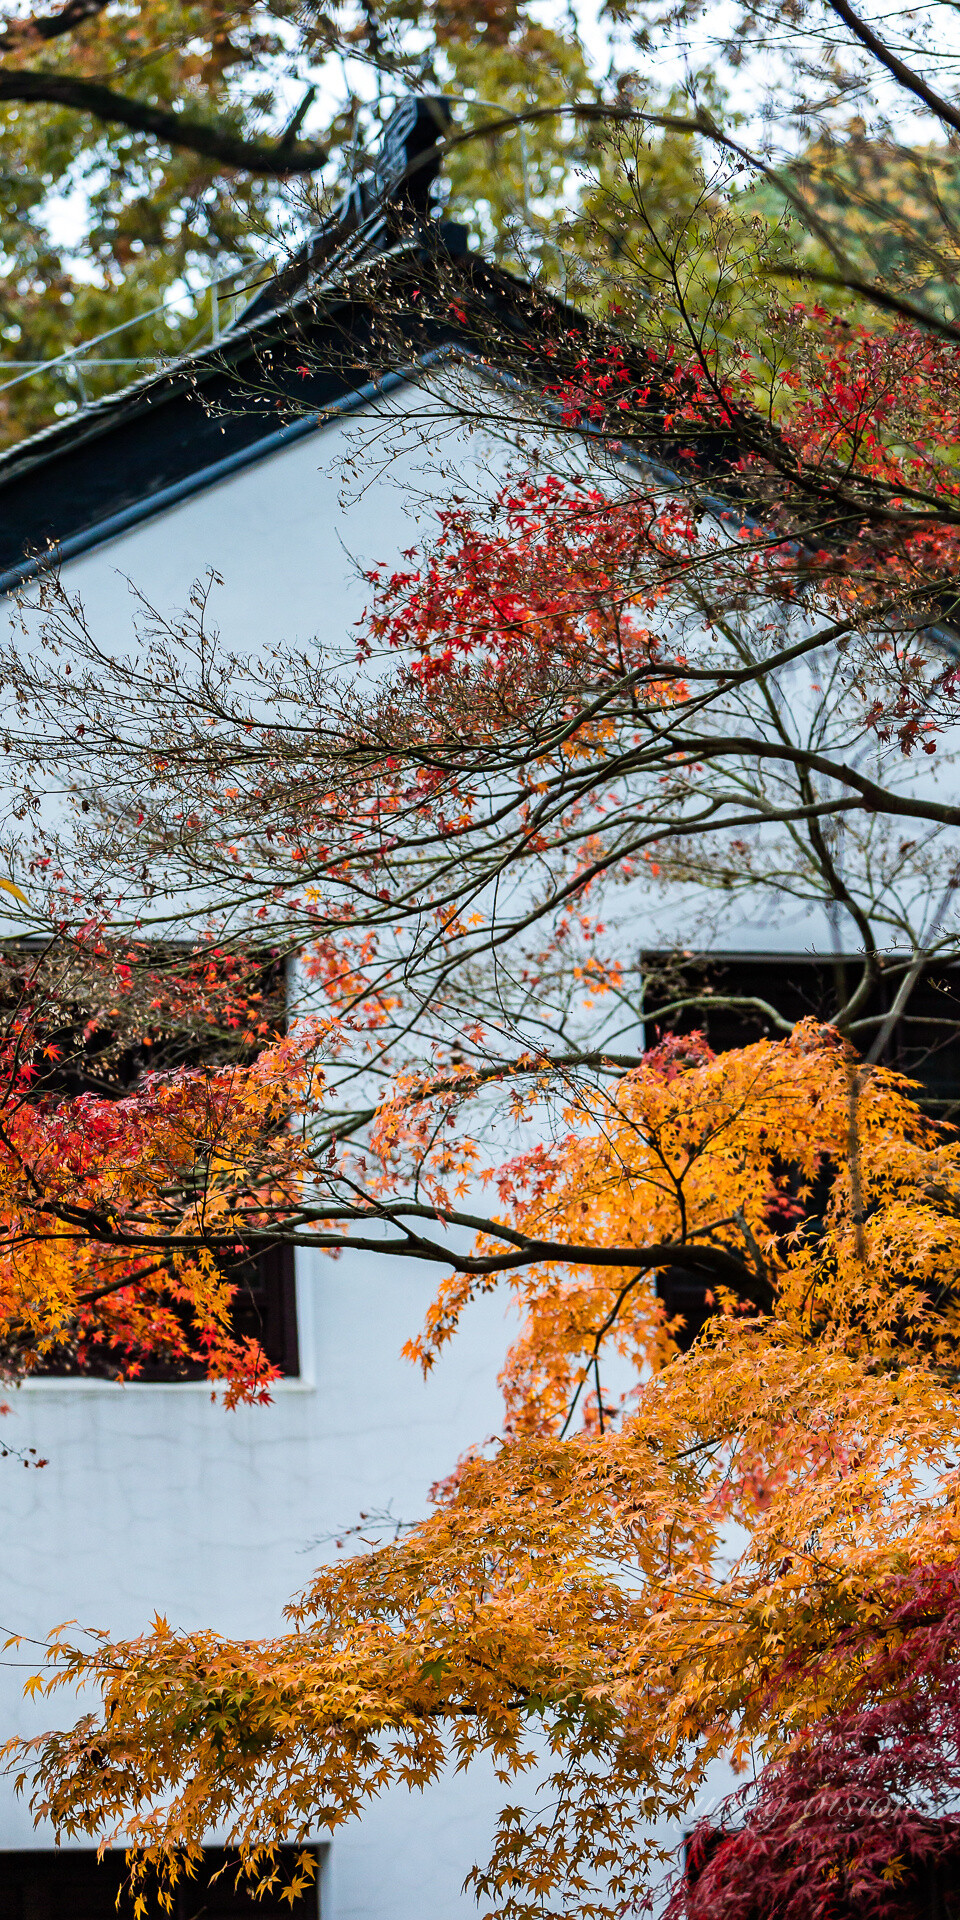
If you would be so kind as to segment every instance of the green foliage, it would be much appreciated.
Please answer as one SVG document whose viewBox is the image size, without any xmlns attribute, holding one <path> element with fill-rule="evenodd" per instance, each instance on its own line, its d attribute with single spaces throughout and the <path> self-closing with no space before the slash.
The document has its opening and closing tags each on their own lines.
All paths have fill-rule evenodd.
<svg viewBox="0 0 960 1920">
<path fill-rule="evenodd" d="M 271 183 L 224 169 L 186 150 L 173 151 L 127 129 L 107 127 L 68 108 L 10 103 L 0 109 L 0 166 L 4 189 L 0 206 L 0 315 L 5 361 L 42 361 L 154 307 L 174 290 L 183 292 L 178 311 L 143 320 L 100 349 L 105 358 L 175 354 L 196 334 L 210 297 L 189 294 L 219 272 L 236 272 L 255 251 L 270 213 Z M 150 4 L 136 9 L 114 6 L 42 49 L 23 49 L 31 68 L 98 77 L 127 96 L 191 110 L 197 117 L 242 131 L 260 128 L 277 103 L 267 75 L 283 54 L 283 29 L 294 10 L 283 0 L 272 0 L 268 30 L 252 7 L 233 7 L 229 15 L 207 5 Z M 16 438 L 77 403 L 76 376 L 63 372 L 42 381 L 25 380 L 3 392 L 0 425 L 6 439 Z M 83 374 L 91 395 L 127 381 L 135 368 Z M 66 240 L 65 198 L 79 231 Z"/>
<path fill-rule="evenodd" d="M 346 177 L 370 164 L 383 119 L 407 85 L 438 87 L 458 103 L 458 123 L 466 130 L 515 112 L 599 102 L 605 94 L 573 25 L 548 28 L 512 0 L 468 7 L 455 0 L 388 0 L 384 8 L 299 16 L 290 0 L 222 8 L 213 0 L 140 0 L 136 8 L 111 1 L 66 34 L 17 45 L 13 65 L 105 81 L 114 91 L 253 139 L 276 138 L 312 83 L 327 107 L 312 106 L 304 133 L 331 152 L 321 176 L 282 185 L 64 107 L 12 104 L 0 106 L 0 168 L 6 189 L 0 209 L 0 335 L 5 362 L 40 362 L 129 321 L 134 323 L 95 350 L 99 361 L 170 357 L 211 332 L 213 278 L 241 288 L 270 268 L 330 206 Z M 586 304 L 604 308 L 619 298 L 623 267 L 635 280 L 638 261 L 656 281 L 664 233 L 671 244 L 688 235 L 707 202 L 697 143 L 687 135 L 651 130 L 618 150 L 606 127 L 563 112 L 458 147 L 445 168 L 450 214 L 469 223 L 474 241 L 498 261 Z M 0 438 L 11 441 L 134 376 L 136 366 L 85 365 L 37 378 L 12 365 L 0 390 Z M 346 55 L 349 81 L 364 83 L 345 96 L 335 75 Z M 64 200 L 76 216 L 76 235 L 64 241 Z M 634 104 L 626 82 L 619 98 Z"/>
<path fill-rule="evenodd" d="M 793 196 L 793 201 L 771 181 L 761 181 L 749 194 L 748 201 L 765 220 L 790 215 L 794 242 L 803 264 L 814 270 L 833 271 L 842 260 L 858 275 L 952 320 L 960 316 L 960 151 L 946 142 L 914 147 L 900 145 L 888 137 L 868 138 L 862 121 L 854 120 L 841 137 L 824 131 L 783 174 Z"/>
</svg>

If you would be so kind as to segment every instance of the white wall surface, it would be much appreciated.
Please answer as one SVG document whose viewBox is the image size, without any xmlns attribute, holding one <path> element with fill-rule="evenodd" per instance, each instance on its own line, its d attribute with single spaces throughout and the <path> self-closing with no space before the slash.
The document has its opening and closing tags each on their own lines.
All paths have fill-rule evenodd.
<svg viewBox="0 0 960 1920">
<path fill-rule="evenodd" d="M 51 1463 L 40 1472 L 0 1460 L 0 1625 L 36 1637 L 70 1617 L 121 1635 L 145 1629 L 156 1608 L 180 1628 L 207 1626 L 248 1638 L 282 1630 L 282 1606 L 332 1548 L 323 1541 L 374 1508 L 408 1519 L 423 1513 L 429 1484 L 500 1423 L 496 1376 L 508 1334 L 497 1297 L 476 1305 L 428 1382 L 399 1357 L 401 1344 L 420 1324 L 436 1277 L 395 1261 L 355 1255 L 333 1263 L 319 1256 L 297 1257 L 302 1378 L 279 1386 L 272 1408 L 224 1411 L 200 1384 L 120 1386 L 82 1381 L 31 1383 L 11 1395 L 13 1413 L 0 1424 L 0 1442 L 36 1447 Z M 275 641 L 343 647 L 369 595 L 357 568 L 398 555 L 429 535 L 435 499 L 461 487 L 490 487 L 503 460 L 502 444 L 447 434 L 440 458 L 413 389 L 393 401 L 389 428 L 369 414 L 337 421 L 63 567 L 64 586 L 81 599 L 97 641 L 121 655 L 134 643 L 138 591 L 163 617 L 175 616 L 210 568 L 223 577 L 210 602 L 228 650 L 255 653 Z M 486 1854 L 501 1789 L 480 1769 L 416 1796 L 393 1792 L 333 1841 L 324 1892 L 325 1920 L 451 1920 L 474 1907 L 459 1889 L 468 1867 Z M 821 919 L 787 908 L 774 925 L 766 908 L 740 918 L 739 936 L 717 944 L 768 951 L 830 945 Z M 27 1709 L 19 1695 L 29 1650 L 0 1669 L 0 1737 L 67 1718 L 69 1698 Z M 50 1845 L 49 1833 L 33 1831 L 27 1806 L 0 1783 L 0 1849 Z M 637 946 L 659 946 L 682 919 L 660 898 L 635 924 Z"/>
<path fill-rule="evenodd" d="M 332 1550 L 329 1538 L 366 1511 L 388 1509 L 401 1520 L 422 1515 L 430 1483 L 448 1471 L 460 1450 L 498 1426 L 496 1375 L 507 1335 L 500 1302 L 488 1299 L 471 1310 L 461 1336 L 427 1382 L 400 1355 L 401 1342 L 420 1325 L 431 1281 L 399 1262 L 302 1256 L 298 1281 L 302 1378 L 278 1386 L 273 1406 L 225 1411 L 202 1383 L 144 1385 L 71 1380 L 32 1382 L 12 1393 L 1 1437 L 15 1447 L 35 1446 L 50 1464 L 38 1471 L 0 1460 L 3 1551 L 0 1569 L 0 1624 L 38 1638 L 67 1618 L 123 1635 L 144 1630 L 156 1608 L 182 1629 L 206 1626 L 246 1638 L 280 1632 L 283 1606 Z M 326 1919 L 399 1920 L 426 1912 L 440 1920 L 461 1910 L 460 1883 L 475 1857 L 485 1857 L 496 1799 L 493 1782 L 478 1773 L 419 1796 L 393 1794 L 359 1825 L 334 1839 Z M 28 1707 L 19 1697 L 25 1668 L 14 1663 L 0 1668 L 0 1725 L 3 1735 L 67 1722 L 70 1698 Z M 27 1807 L 5 1785 L 0 1796 L 0 1849 L 52 1844 L 49 1833 L 34 1831 Z M 32 1648 L 12 1656 L 33 1671 Z"/>
<path fill-rule="evenodd" d="M 186 607 L 192 583 L 212 570 L 223 577 L 211 603 L 211 615 L 230 651 L 251 653 L 280 639 L 291 645 L 343 646 L 370 595 L 357 570 L 379 560 L 392 560 L 427 536 L 435 525 L 434 509 L 457 490 L 489 492 L 505 458 L 503 442 L 439 424 L 439 403 L 412 383 L 376 404 L 331 419 L 282 448 L 61 566 L 64 588 L 82 601 L 93 635 L 121 656 L 133 635 L 137 591 L 164 617 Z"/>
<path fill-rule="evenodd" d="M 508 1337 L 500 1301 L 487 1300 L 468 1314 L 463 1333 L 427 1382 L 400 1355 L 401 1343 L 420 1326 L 436 1277 L 397 1260 L 297 1256 L 302 1378 L 279 1386 L 272 1407 L 225 1411 L 200 1384 L 119 1386 L 85 1381 L 37 1382 L 5 1395 L 13 1410 L 0 1424 L 0 1444 L 37 1448 L 50 1464 L 38 1472 L 0 1460 L 0 1625 L 39 1638 L 66 1618 L 130 1635 L 146 1628 L 156 1608 L 181 1628 L 207 1626 L 247 1638 L 281 1631 L 283 1606 L 332 1550 L 327 1537 L 354 1523 L 361 1511 L 386 1509 L 406 1520 L 424 1513 L 429 1484 L 450 1470 L 462 1448 L 487 1436 L 501 1421 L 496 1377 Z M 223 575 L 211 611 L 229 649 L 255 651 L 275 640 L 343 646 L 368 596 L 354 565 L 393 557 L 427 533 L 438 464 L 415 417 L 403 439 L 369 415 L 335 422 L 63 567 L 63 583 L 81 599 L 94 634 L 119 654 L 132 643 L 136 605 L 131 584 L 163 615 L 175 615 L 210 567 Z M 487 1850 L 498 1793 L 489 1777 L 477 1772 L 420 1796 L 390 1795 L 356 1828 L 336 1836 L 325 1882 L 325 1920 L 443 1920 L 473 1906 L 460 1893 L 464 1873 Z M 0 1668 L 0 1736 L 65 1722 L 72 1710 L 69 1697 L 29 1709 L 20 1696 L 29 1649 Z M 0 1782 L 0 1849 L 51 1845 L 50 1833 L 34 1831 L 27 1806 Z M 470 470 L 488 476 L 497 456 L 474 445 L 465 452 Z M 350 478 L 343 466 L 363 444 L 364 470 Z M 444 457 L 450 486 L 458 449 L 448 443 Z M 418 407 L 412 394 L 394 403 L 394 412 Z"/>
</svg>

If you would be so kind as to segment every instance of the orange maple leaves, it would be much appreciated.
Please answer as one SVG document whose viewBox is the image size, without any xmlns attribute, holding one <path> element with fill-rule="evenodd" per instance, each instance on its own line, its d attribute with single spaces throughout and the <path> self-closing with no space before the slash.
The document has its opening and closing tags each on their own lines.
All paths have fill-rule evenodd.
<svg viewBox="0 0 960 1920">
<path fill-rule="evenodd" d="M 584 1267 L 548 1263 L 515 1285 L 528 1318 L 506 1373 L 511 1432 L 489 1457 L 469 1458 L 437 1494 L 436 1511 L 397 1542 L 322 1571 L 291 1611 L 291 1633 L 261 1645 L 172 1632 L 162 1621 L 140 1641 L 53 1646 L 44 1687 L 94 1681 L 104 1710 L 19 1758 L 36 1773 L 36 1808 L 73 1832 L 132 1836 L 146 1862 L 174 1872 L 178 1849 L 195 1858 L 208 1827 L 223 1824 L 257 1879 L 276 1840 L 337 1827 L 392 1781 L 423 1786 L 445 1765 L 488 1753 L 504 1775 L 542 1782 L 543 1812 L 505 1808 L 491 1859 L 473 1878 L 494 1911 L 525 1920 L 556 1890 L 596 1920 L 640 1899 L 662 1846 L 649 1822 L 684 1811 L 719 1753 L 777 1752 L 810 1717 L 843 1706 L 857 1677 L 842 1653 L 844 1631 L 860 1617 L 882 1618 L 891 1576 L 914 1562 L 937 1563 L 960 1550 L 960 1488 L 954 1459 L 960 1145 L 930 1125 L 896 1075 L 864 1071 L 833 1030 L 805 1021 L 790 1038 L 716 1058 L 691 1041 L 663 1046 L 611 1093 L 575 1100 L 565 1141 L 517 1160 L 501 1180 L 511 1219 L 564 1238 L 636 1245 L 637 1270 L 586 1275 Z M 691 1351 L 675 1353 L 651 1281 L 660 1262 L 714 1260 L 717 1313 Z M 611 1342 L 633 1371 L 618 1417 L 558 1438 L 565 1408 Z M 468 1282 L 442 1290 L 422 1352 L 451 1334 Z"/>
<path fill-rule="evenodd" d="M 611 1266 L 540 1258 L 512 1282 L 524 1325 L 503 1377 L 512 1430 L 549 1432 L 568 1418 L 571 1398 L 595 1385 L 589 1414 L 602 1425 L 607 1398 L 598 1377 L 605 1355 L 615 1351 L 635 1376 L 669 1358 L 671 1324 L 654 1286 L 656 1272 L 672 1269 L 701 1285 L 720 1314 L 766 1311 L 804 1337 L 893 1357 L 914 1346 L 951 1356 L 960 1328 L 951 1276 L 960 1269 L 960 1147 L 925 1118 L 905 1081 L 883 1069 L 860 1073 L 856 1056 L 832 1028 L 807 1019 L 782 1043 L 763 1042 L 715 1058 L 698 1038 L 664 1042 L 610 1089 L 581 1089 L 567 1109 L 568 1133 L 554 1147 L 538 1146 L 500 1169 L 497 1180 L 507 1223 L 539 1241 L 636 1250 L 636 1263 Z M 428 1366 L 454 1330 L 470 1293 L 488 1282 L 456 1275 L 442 1287 L 411 1354 Z"/>
</svg>

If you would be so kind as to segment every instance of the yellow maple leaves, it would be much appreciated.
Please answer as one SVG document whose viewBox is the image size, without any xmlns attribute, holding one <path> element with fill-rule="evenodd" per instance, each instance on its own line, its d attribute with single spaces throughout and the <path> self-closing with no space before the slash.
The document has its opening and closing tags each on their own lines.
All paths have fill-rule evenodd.
<svg viewBox="0 0 960 1920">
<path fill-rule="evenodd" d="M 524 1323 L 504 1378 L 511 1431 L 552 1431 L 568 1418 L 572 1396 L 592 1385 L 594 1414 L 603 1423 L 604 1395 L 598 1371 L 612 1350 L 638 1374 L 670 1357 L 672 1324 L 655 1290 L 656 1272 L 678 1272 L 727 1318 L 767 1313 L 781 1330 L 893 1360 L 912 1347 L 951 1361 L 960 1329 L 956 1280 L 960 1267 L 960 1146 L 923 1116 L 908 1083 L 884 1069 L 864 1070 L 833 1029 L 805 1020 L 785 1042 L 763 1041 L 716 1058 L 696 1039 L 669 1041 L 609 1089 L 579 1090 L 567 1109 L 568 1131 L 556 1146 L 535 1148 L 499 1171 L 504 1223 L 543 1245 L 544 1253 L 511 1281 Z M 452 1332 L 471 1293 L 490 1282 L 456 1275 L 439 1291 L 425 1329 L 408 1350 L 428 1366 Z M 580 1245 L 596 1253 L 588 1264 L 547 1250 Z M 601 1265 L 607 1249 L 624 1249 L 616 1264 Z"/>
<path fill-rule="evenodd" d="M 544 1260 L 513 1282 L 527 1319 L 507 1370 L 508 1436 L 490 1455 L 467 1458 L 438 1493 L 434 1513 L 395 1542 L 324 1569 L 290 1610 L 290 1633 L 263 1644 L 172 1632 L 165 1622 L 127 1644 L 55 1642 L 44 1686 L 95 1682 L 103 1711 L 13 1757 L 35 1780 L 35 1808 L 68 1832 L 133 1838 L 144 1870 L 196 1859 L 208 1828 L 222 1825 L 255 1881 L 269 1874 L 273 1844 L 335 1828 L 391 1783 L 425 1786 L 445 1767 L 488 1754 L 506 1782 L 527 1781 L 525 1813 L 511 1785 L 490 1861 L 473 1872 L 478 1894 L 498 1913 L 528 1920 L 557 1893 L 597 1920 L 640 1898 L 662 1845 L 650 1823 L 685 1813 L 720 1753 L 739 1761 L 780 1751 L 811 1719 L 842 1706 L 858 1678 L 843 1638 L 852 1623 L 873 1620 L 882 1634 L 890 1580 L 912 1565 L 952 1559 L 960 1547 L 960 1474 L 955 1453 L 960 1144 L 924 1118 L 907 1084 L 883 1070 L 864 1071 L 834 1031 L 804 1022 L 790 1038 L 715 1059 L 695 1042 L 669 1043 L 609 1092 L 572 1099 L 566 1139 L 516 1160 L 501 1181 L 510 1219 L 555 1242 L 636 1248 L 635 1270 Z M 685 1260 L 710 1283 L 718 1310 L 691 1350 L 677 1354 L 652 1282 L 659 1265 Z M 572 1401 L 611 1340 L 634 1372 L 621 1412 L 559 1435 Z M 427 1358 L 454 1331 L 470 1278 L 443 1288 L 419 1351 Z"/>
</svg>

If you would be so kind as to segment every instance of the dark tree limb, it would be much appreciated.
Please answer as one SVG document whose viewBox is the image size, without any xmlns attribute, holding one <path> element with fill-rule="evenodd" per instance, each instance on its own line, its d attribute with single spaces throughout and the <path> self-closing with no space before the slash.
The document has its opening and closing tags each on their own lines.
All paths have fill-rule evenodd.
<svg viewBox="0 0 960 1920">
<path fill-rule="evenodd" d="M 788 266 L 772 265 L 764 269 L 772 278 L 802 280 L 855 293 L 880 309 L 924 327 L 956 343 L 960 340 L 960 326 L 917 302 L 853 273 L 833 273 L 804 265 L 797 264 Z"/>
<path fill-rule="evenodd" d="M 172 110 L 156 107 L 127 97 L 96 81 L 36 70 L 0 71 L 0 101 L 16 101 L 66 106 L 105 123 L 119 124 L 154 137 L 170 147 L 186 149 L 225 166 L 265 177 L 280 178 L 317 171 L 328 158 L 328 148 L 315 145 L 302 145 L 283 139 L 274 144 L 248 140 L 221 127 L 204 124 Z"/>
<path fill-rule="evenodd" d="M 0 52 L 15 51 L 38 42 L 46 42 L 74 30 L 103 11 L 109 0 L 66 0 L 66 4 L 55 13 L 29 18 L 21 21 L 13 20 L 0 28 Z"/>
<path fill-rule="evenodd" d="M 845 0 L 826 0 L 831 9 L 844 23 L 855 37 L 904 89 L 915 94 L 943 123 L 960 133 L 960 111 L 928 85 L 913 68 L 899 58 Z"/>
</svg>

